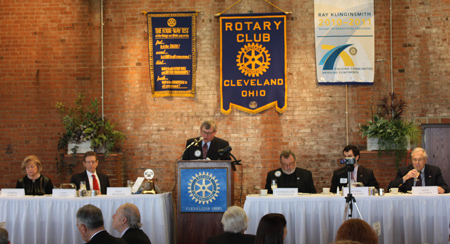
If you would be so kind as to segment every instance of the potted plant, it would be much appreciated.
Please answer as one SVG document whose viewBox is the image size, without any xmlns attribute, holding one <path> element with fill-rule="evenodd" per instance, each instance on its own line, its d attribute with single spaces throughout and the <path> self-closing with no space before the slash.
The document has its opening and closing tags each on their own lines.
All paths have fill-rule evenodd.
<svg viewBox="0 0 450 244">
<path fill-rule="evenodd" d="M 82 94 L 78 94 L 74 107 L 67 107 L 63 104 L 59 102 L 55 105 L 62 119 L 65 131 L 60 138 L 58 145 L 58 151 L 64 150 L 68 149 L 69 153 L 77 153 L 79 146 L 68 148 L 70 143 L 78 144 L 90 142 L 89 150 L 92 150 L 100 153 L 104 153 L 107 157 L 111 152 L 115 152 L 119 151 L 119 144 L 124 138 L 124 133 L 114 129 L 115 125 L 103 118 L 99 114 L 99 107 L 97 99 L 92 100 L 88 106 L 84 101 L 86 95 Z"/>
<path fill-rule="evenodd" d="M 420 138 L 420 131 L 416 125 L 412 122 L 404 121 L 401 117 L 406 107 L 406 102 L 395 93 L 391 93 L 382 98 L 380 102 L 377 106 L 377 110 L 374 114 L 372 110 L 372 119 L 364 123 L 359 125 L 363 137 L 367 137 L 368 144 L 375 141 L 378 143 L 378 150 L 381 152 L 394 152 L 396 165 L 397 167 L 402 158 L 406 156 L 406 152 L 409 148 L 411 142 L 416 143 Z M 368 150 L 371 150 L 371 146 L 368 145 Z"/>
</svg>

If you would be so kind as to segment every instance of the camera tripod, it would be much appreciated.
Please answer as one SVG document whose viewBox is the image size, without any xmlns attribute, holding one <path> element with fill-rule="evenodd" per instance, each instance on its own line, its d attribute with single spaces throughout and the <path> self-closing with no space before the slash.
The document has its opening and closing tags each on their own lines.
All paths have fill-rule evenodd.
<svg viewBox="0 0 450 244">
<path fill-rule="evenodd" d="M 354 168 L 354 165 L 347 165 L 347 173 L 348 177 L 347 180 L 349 187 L 349 191 L 346 197 L 345 196 L 346 202 L 345 209 L 344 211 L 343 222 L 353 217 L 353 207 L 354 205 L 359 215 L 360 219 L 363 219 L 360 211 L 356 202 L 356 200 L 351 193 L 351 180 L 350 182 L 351 177 L 350 175 Z"/>
</svg>

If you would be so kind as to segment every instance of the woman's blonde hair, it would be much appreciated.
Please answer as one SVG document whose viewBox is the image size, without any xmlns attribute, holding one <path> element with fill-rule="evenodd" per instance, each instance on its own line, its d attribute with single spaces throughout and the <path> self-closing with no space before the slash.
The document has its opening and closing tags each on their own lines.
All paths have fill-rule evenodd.
<svg viewBox="0 0 450 244">
<path fill-rule="evenodd" d="M 26 168 L 28 164 L 33 162 L 37 167 L 38 169 L 38 173 L 40 173 L 42 169 L 42 165 L 40 160 L 37 156 L 33 155 L 28 155 L 23 161 L 21 165 L 21 169 L 25 171 Z"/>
</svg>

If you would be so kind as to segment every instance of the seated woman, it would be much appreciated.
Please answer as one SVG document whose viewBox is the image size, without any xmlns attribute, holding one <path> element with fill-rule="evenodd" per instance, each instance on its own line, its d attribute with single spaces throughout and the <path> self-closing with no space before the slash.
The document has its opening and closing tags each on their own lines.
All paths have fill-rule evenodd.
<svg viewBox="0 0 450 244">
<path fill-rule="evenodd" d="M 230 206 L 223 215 L 221 222 L 223 225 L 225 233 L 210 237 L 205 244 L 227 244 L 231 243 L 236 244 L 254 244 L 255 239 L 255 235 L 245 234 L 242 233 L 247 229 L 248 225 L 248 218 L 245 212 L 241 207 L 237 206 Z"/>
<path fill-rule="evenodd" d="M 52 194 L 53 185 L 51 181 L 48 177 L 41 175 L 42 165 L 38 157 L 34 155 L 31 155 L 26 157 L 23 161 L 21 165 L 21 169 L 25 171 L 26 175 L 22 178 L 17 181 L 16 188 L 25 188 L 25 195 L 37 195 Z"/>
<path fill-rule="evenodd" d="M 285 238 L 287 234 L 286 224 L 286 220 L 284 215 L 276 213 L 269 213 L 262 217 L 257 228 L 255 244 L 283 244 Z"/>
</svg>

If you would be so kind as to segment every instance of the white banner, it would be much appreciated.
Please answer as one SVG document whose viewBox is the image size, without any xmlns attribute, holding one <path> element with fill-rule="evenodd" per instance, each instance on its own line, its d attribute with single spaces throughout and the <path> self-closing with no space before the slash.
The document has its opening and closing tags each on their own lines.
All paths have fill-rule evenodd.
<svg viewBox="0 0 450 244">
<path fill-rule="evenodd" d="M 318 84 L 373 84 L 374 80 L 374 9 L 373 0 L 315 0 L 315 30 L 316 52 L 316 65 Z"/>
</svg>

